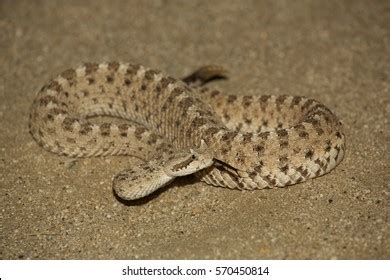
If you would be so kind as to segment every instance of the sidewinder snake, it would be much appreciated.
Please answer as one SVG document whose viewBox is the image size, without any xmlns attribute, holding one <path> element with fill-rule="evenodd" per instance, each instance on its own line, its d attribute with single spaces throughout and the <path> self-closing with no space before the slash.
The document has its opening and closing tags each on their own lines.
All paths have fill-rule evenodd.
<svg viewBox="0 0 390 280">
<path fill-rule="evenodd" d="M 36 95 L 30 112 L 29 129 L 37 143 L 50 152 L 71 157 L 84 157 L 118 155 L 129 155 L 144 158 L 144 162 L 120 172 L 113 180 L 113 188 L 119 197 L 128 200 L 141 198 L 170 183 L 177 177 L 192 174 L 210 185 L 246 190 L 281 187 L 298 183 L 330 172 L 342 160 L 345 150 L 345 139 L 341 122 L 327 107 L 315 100 L 301 96 L 247 95 L 229 95 L 202 86 L 209 80 L 225 74 L 221 67 L 205 66 L 182 80 L 175 79 L 159 71 L 126 63 L 111 62 L 98 64 L 86 63 L 77 68 L 66 70 L 43 86 Z M 99 123 L 90 118 L 97 116 L 109 116 L 127 120 L 121 123 L 115 122 Z"/>
</svg>

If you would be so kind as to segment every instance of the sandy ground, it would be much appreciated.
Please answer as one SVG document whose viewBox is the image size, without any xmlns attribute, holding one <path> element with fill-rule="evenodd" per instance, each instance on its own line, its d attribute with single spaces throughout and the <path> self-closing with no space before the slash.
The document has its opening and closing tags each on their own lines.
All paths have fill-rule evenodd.
<svg viewBox="0 0 390 280">
<path fill-rule="evenodd" d="M 390 204 L 389 169 L 390 69 L 389 2 L 383 1 L 226 1 L 22 1 L 2 0 L 0 7 L 0 259 L 189 259 L 390 259 Z M 111 178 L 115 173 L 138 161 L 129 157 L 109 157 L 72 161 L 45 151 L 36 144 L 28 133 L 27 123 L 29 108 L 36 90 L 61 71 L 85 61 L 101 61 L 114 60 L 141 63 L 179 77 L 204 64 L 220 64 L 231 70 L 230 80 L 215 83 L 221 90 L 241 94 L 298 94 L 318 99 L 333 109 L 344 122 L 347 138 L 347 154 L 340 166 L 326 176 L 284 189 L 244 192 L 211 187 L 191 179 L 185 179 L 149 198 L 133 203 L 125 203 L 115 198 L 111 189 Z"/>
</svg>

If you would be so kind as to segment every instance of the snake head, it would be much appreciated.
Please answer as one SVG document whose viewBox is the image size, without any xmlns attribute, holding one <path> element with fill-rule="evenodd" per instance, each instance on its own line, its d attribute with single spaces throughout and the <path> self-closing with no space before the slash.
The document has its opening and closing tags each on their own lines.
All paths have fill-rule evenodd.
<svg viewBox="0 0 390 280">
<path fill-rule="evenodd" d="M 176 177 L 189 175 L 194 173 L 200 170 L 208 167 L 212 165 L 214 161 L 213 154 L 203 139 L 202 138 L 200 148 L 192 149 L 188 152 L 182 152 L 175 154 L 173 158 L 167 161 L 164 168 L 165 173 L 169 176 Z"/>
</svg>

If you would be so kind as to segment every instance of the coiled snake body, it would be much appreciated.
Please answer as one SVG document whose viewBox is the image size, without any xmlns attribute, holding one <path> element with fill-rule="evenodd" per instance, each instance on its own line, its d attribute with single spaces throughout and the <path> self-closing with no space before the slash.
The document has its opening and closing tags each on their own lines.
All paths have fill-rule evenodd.
<svg viewBox="0 0 390 280">
<path fill-rule="evenodd" d="M 217 67 L 203 67 L 182 81 L 139 65 L 113 62 L 99 64 L 87 63 L 75 69 L 66 70 L 48 83 L 38 92 L 31 108 L 29 126 L 33 138 L 45 149 L 58 154 L 73 157 L 84 157 L 114 155 L 130 155 L 144 158 L 145 162 L 137 166 L 131 166 L 114 177 L 113 184 L 115 192 L 123 199 L 131 200 L 143 197 L 173 181 L 177 177 L 194 173 L 201 180 L 211 185 L 248 190 L 279 187 L 295 184 L 328 173 L 342 160 L 345 148 L 345 140 L 341 122 L 328 108 L 315 100 L 297 96 L 247 96 L 225 95 L 219 91 L 199 86 L 215 76 L 223 75 L 222 69 Z M 122 123 L 105 122 L 99 124 L 89 118 L 102 115 L 129 120 Z"/>
</svg>

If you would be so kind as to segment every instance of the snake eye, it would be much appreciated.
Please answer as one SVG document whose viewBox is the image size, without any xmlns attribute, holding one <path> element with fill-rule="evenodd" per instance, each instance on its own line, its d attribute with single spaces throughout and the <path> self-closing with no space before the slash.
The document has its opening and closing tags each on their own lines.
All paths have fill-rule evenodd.
<svg viewBox="0 0 390 280">
<path fill-rule="evenodd" d="M 196 159 L 196 155 L 194 154 L 192 154 L 191 157 L 192 160 L 195 160 Z"/>
</svg>

